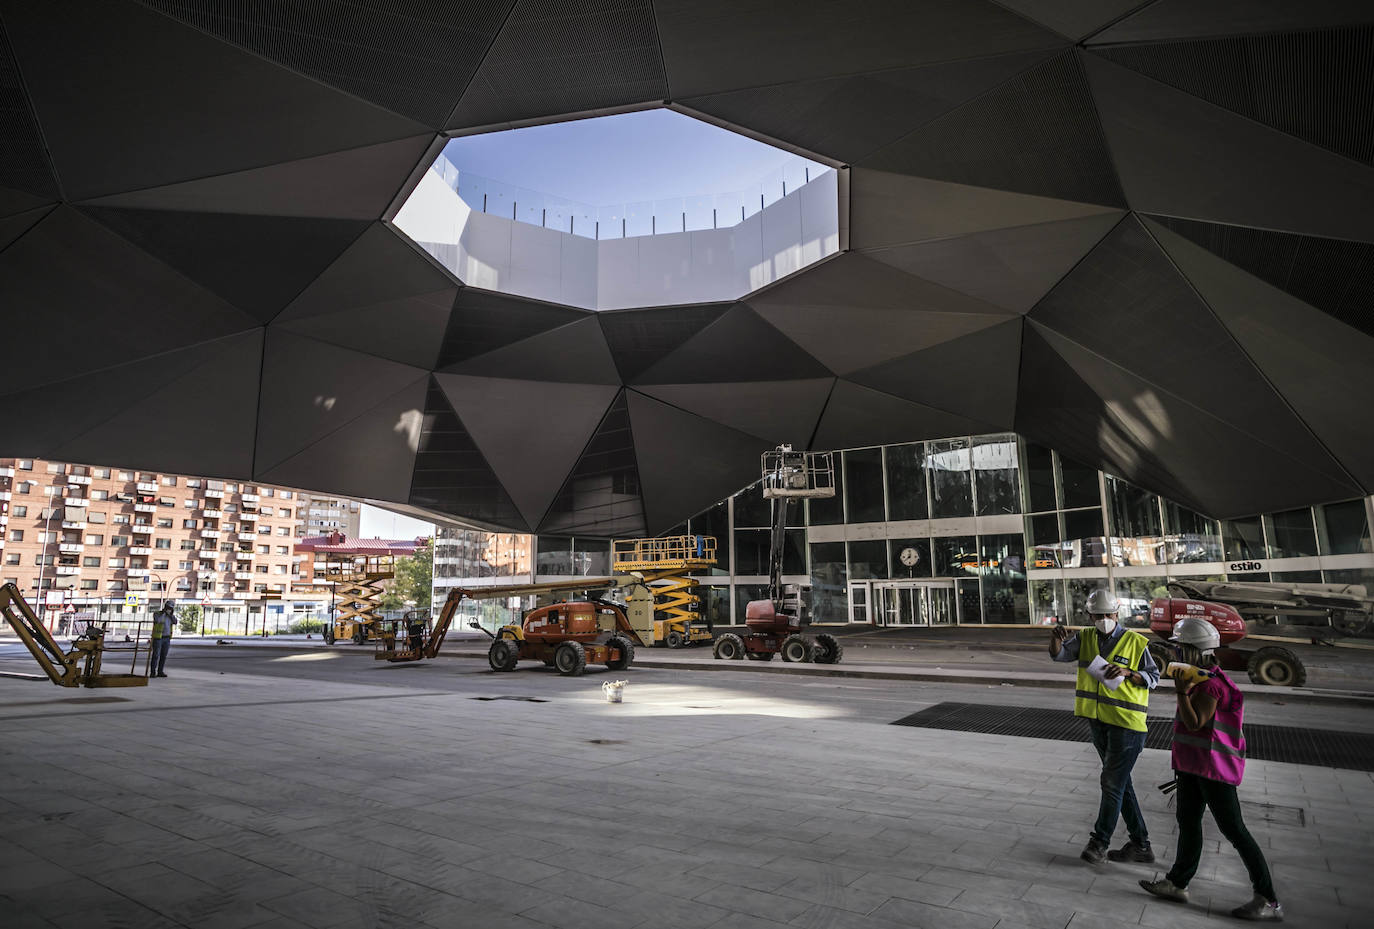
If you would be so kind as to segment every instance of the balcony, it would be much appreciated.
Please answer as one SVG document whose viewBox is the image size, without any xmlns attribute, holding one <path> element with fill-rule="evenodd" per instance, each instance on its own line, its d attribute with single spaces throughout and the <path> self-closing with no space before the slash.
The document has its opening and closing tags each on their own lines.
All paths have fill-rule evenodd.
<svg viewBox="0 0 1374 929">
<path fill-rule="evenodd" d="M 244 560 L 251 561 L 253 557 L 253 553 L 240 551 L 235 553 L 236 560 Z"/>
<path fill-rule="evenodd" d="M 156 512 L 157 507 L 153 504 L 141 503 L 135 503 L 134 506 L 135 511 L 139 512 L 150 513 Z"/>
<path fill-rule="evenodd" d="M 133 525 L 129 527 L 131 532 L 139 534 L 150 534 L 154 531 L 152 526 L 138 525 Z"/>
<path fill-rule="evenodd" d="M 80 508 L 87 508 L 90 504 L 90 500 L 80 497 L 68 497 L 63 500 L 65 507 Z"/>
<path fill-rule="evenodd" d="M 206 488 L 203 492 L 206 498 L 221 499 L 224 497 L 224 491 L 214 489 Z"/>
<path fill-rule="evenodd" d="M 11 491 L 0 491 L 0 500 L 7 501 L 11 500 Z"/>
<path fill-rule="evenodd" d="M 80 566 L 70 565 L 57 565 L 55 568 L 57 576 L 72 576 L 79 575 L 81 571 Z"/>
<path fill-rule="evenodd" d="M 246 591 L 235 591 L 233 594 L 233 598 L 239 600 L 252 600 L 261 599 L 261 595 L 257 593 Z"/>
<path fill-rule="evenodd" d="M 128 568 L 126 574 L 130 579 L 141 578 L 146 579 L 151 576 L 151 571 L 146 568 Z"/>
<path fill-rule="evenodd" d="M 158 492 L 158 487 L 156 483 L 150 482 L 136 482 L 136 489 L 141 493 L 152 494 Z"/>
<path fill-rule="evenodd" d="M 213 518 L 218 519 L 222 517 L 223 513 L 221 510 L 212 506 L 204 506 L 201 510 L 203 516 L 207 518 Z"/>
<path fill-rule="evenodd" d="M 258 519 L 260 514 L 256 512 L 248 511 L 244 511 L 239 514 L 241 520 L 245 520 L 249 521 Z"/>
<path fill-rule="evenodd" d="M 201 535 L 206 538 L 220 538 L 220 530 L 213 528 L 202 528 L 200 531 Z"/>
<path fill-rule="evenodd" d="M 250 571 L 237 571 L 234 575 L 235 580 L 252 581 L 254 574 Z"/>
<path fill-rule="evenodd" d="M 212 568 L 201 568 L 196 572 L 198 577 L 205 578 L 212 578 L 216 576 L 218 572 Z"/>
<path fill-rule="evenodd" d="M 152 548 L 145 546 L 134 546 L 129 549 L 129 554 L 132 556 L 150 556 L 152 553 Z"/>
<path fill-rule="evenodd" d="M 202 550 L 197 553 L 197 557 L 202 560 L 215 560 L 217 556 L 217 552 L 212 549 L 210 550 Z"/>
<path fill-rule="evenodd" d="M 0 526 L 7 525 L 9 518 L 8 514 L 0 514 Z"/>
<path fill-rule="evenodd" d="M 63 553 L 72 554 L 77 554 L 84 551 L 84 544 L 77 542 L 63 542 L 59 544 L 59 551 Z"/>
<path fill-rule="evenodd" d="M 87 522 L 83 520 L 63 520 L 60 526 L 64 529 L 81 530 L 87 528 Z"/>
<path fill-rule="evenodd" d="M 243 493 L 240 495 L 242 501 L 246 503 L 255 503 L 259 502 L 260 498 L 258 494 L 247 493 Z"/>
<path fill-rule="evenodd" d="M 0 477 L 4 477 L 11 478 L 15 476 L 15 469 L 12 467 L 0 467 Z"/>
<path fill-rule="evenodd" d="M 91 476 L 73 475 L 69 475 L 67 479 L 69 484 L 74 484 L 87 485 L 91 484 L 92 480 Z"/>
</svg>

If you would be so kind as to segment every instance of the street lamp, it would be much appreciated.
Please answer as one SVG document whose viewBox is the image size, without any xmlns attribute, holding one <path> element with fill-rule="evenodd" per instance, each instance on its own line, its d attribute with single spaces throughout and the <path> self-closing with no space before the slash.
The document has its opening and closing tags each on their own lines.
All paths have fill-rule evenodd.
<svg viewBox="0 0 1374 929">
<path fill-rule="evenodd" d="M 58 508 L 53 501 L 54 494 L 49 492 L 47 511 L 43 536 L 43 548 L 39 558 L 40 564 L 40 574 L 38 580 L 38 596 L 41 614 L 51 630 L 51 624 L 47 622 L 47 604 L 43 584 L 48 555 L 47 550 L 51 542 L 49 538 L 51 521 Z M 81 485 L 66 483 L 62 485 L 63 491 L 63 508 L 65 509 L 66 494 Z M 55 488 L 60 485 L 53 484 L 49 486 Z"/>
</svg>

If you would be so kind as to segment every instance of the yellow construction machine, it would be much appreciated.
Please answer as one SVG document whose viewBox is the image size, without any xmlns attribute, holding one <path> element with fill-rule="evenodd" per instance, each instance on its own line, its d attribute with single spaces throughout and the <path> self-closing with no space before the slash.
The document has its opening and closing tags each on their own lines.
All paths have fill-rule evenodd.
<svg viewBox="0 0 1374 929">
<path fill-rule="evenodd" d="M 703 619 L 700 598 L 694 591 L 698 581 L 688 572 L 708 569 L 716 564 L 716 538 L 688 535 L 657 538 L 618 540 L 613 542 L 613 570 L 620 575 L 635 577 L 641 583 L 627 586 L 627 611 L 631 624 L 645 643 L 676 648 L 711 642 L 713 637 L 709 622 Z M 650 606 L 648 617 L 639 605 L 646 597 Z"/>
<path fill-rule="evenodd" d="M 73 642 L 71 650 L 64 652 L 24 599 L 15 583 L 0 585 L 0 612 L 13 628 L 52 682 L 62 687 L 103 687 L 146 686 L 146 675 L 102 673 L 101 666 L 105 648 L 105 629 L 92 624 Z M 134 648 L 134 661 L 138 657 Z"/>
</svg>

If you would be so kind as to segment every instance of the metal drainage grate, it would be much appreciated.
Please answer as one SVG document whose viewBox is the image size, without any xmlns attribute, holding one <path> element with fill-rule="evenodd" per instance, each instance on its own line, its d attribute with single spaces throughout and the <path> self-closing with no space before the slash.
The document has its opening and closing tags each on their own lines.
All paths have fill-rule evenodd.
<svg viewBox="0 0 1374 929">
<path fill-rule="evenodd" d="M 536 703 L 544 703 L 549 701 L 545 699 L 524 696 L 505 695 L 501 696 L 481 696 L 471 697 L 470 699 L 487 702 L 501 700 L 520 701 Z"/>
<path fill-rule="evenodd" d="M 1079 742 L 1089 742 L 1088 721 L 1075 716 L 1069 711 L 1039 708 L 946 702 L 935 705 L 895 721 L 894 725 Z M 1374 771 L 1374 735 L 1302 728 L 1246 724 L 1247 758 L 1364 771 Z M 1146 748 L 1169 749 L 1172 739 L 1172 718 L 1149 718 L 1147 722 Z"/>
</svg>

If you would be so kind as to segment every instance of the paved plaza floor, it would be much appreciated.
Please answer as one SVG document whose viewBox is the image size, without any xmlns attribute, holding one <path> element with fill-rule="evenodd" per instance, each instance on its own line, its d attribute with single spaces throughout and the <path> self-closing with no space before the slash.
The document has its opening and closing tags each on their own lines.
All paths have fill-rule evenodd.
<svg viewBox="0 0 1374 929">
<path fill-rule="evenodd" d="M 1006 685 L 825 678 L 810 675 L 654 668 L 563 678 L 528 663 L 515 673 L 491 674 L 481 662 L 454 659 L 393 667 L 361 651 L 174 646 L 166 678 L 144 689 L 72 692 L 39 682 L 0 677 L 0 926 L 18 927 L 418 927 L 490 929 L 797 929 L 1189 927 L 1234 924 L 1228 909 L 1250 897 L 1239 858 L 1208 823 L 1206 852 L 1186 908 L 1147 897 L 1135 883 L 1168 867 L 1175 835 L 1172 811 L 1153 786 L 1170 779 L 1167 752 L 1146 750 L 1135 774 L 1161 865 L 1090 866 L 1077 859 L 1096 808 L 1098 761 L 1087 744 L 893 726 L 895 720 L 942 701 L 1068 708 L 1064 691 Z M 1240 792 L 1249 826 L 1265 849 L 1292 925 L 1365 927 L 1374 908 L 1374 785 L 1369 772 L 1255 761 Z M 1374 733 L 1374 712 L 1361 706 L 1252 697 L 1248 722 Z M 623 705 L 604 701 L 601 682 L 628 678 Z M 1167 715 L 1174 700 L 1161 692 L 1154 710 Z"/>
</svg>

